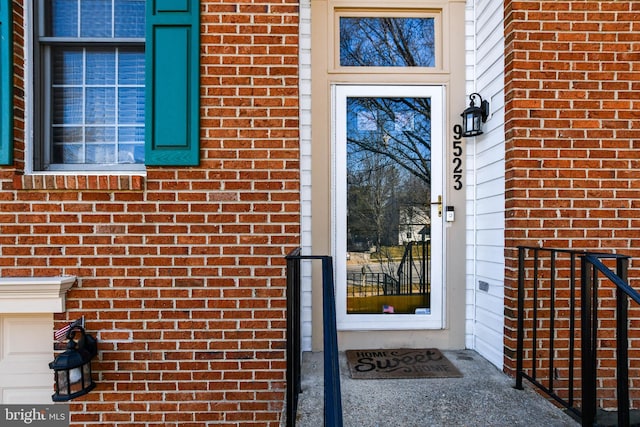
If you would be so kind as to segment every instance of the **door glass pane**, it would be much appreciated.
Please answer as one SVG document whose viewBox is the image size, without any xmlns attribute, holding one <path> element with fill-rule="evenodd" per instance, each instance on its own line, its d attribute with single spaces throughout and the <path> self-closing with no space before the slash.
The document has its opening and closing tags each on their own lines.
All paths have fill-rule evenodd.
<svg viewBox="0 0 640 427">
<path fill-rule="evenodd" d="M 430 250 L 431 230 L 430 209 L 431 175 L 431 98 L 347 97 L 346 139 L 347 143 L 347 314 L 430 314 L 431 307 L 430 294 Z"/>
<path fill-rule="evenodd" d="M 368 17 L 340 17 L 340 66 L 417 67 L 435 67 L 435 41 L 434 18 Z"/>
</svg>

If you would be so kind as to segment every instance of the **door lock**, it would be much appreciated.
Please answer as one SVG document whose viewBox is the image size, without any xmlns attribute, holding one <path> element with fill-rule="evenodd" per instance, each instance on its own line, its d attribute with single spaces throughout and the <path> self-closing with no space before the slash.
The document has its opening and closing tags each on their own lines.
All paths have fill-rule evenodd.
<svg viewBox="0 0 640 427">
<path fill-rule="evenodd" d="M 442 217 L 442 195 L 439 195 L 438 197 L 438 201 L 436 202 L 431 202 L 431 205 L 438 205 L 438 217 Z"/>
</svg>

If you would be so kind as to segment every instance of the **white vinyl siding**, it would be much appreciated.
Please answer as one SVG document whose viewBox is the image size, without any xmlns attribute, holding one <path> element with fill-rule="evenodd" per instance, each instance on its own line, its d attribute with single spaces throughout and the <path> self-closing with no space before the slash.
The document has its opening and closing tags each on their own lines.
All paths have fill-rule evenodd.
<svg viewBox="0 0 640 427">
<path fill-rule="evenodd" d="M 311 240 L 311 200 L 312 196 L 311 181 L 311 53 L 311 7 L 310 0 L 301 0 L 300 5 L 300 24 L 299 28 L 300 44 L 299 64 L 300 70 L 300 146 L 301 190 L 301 240 L 302 254 L 310 255 L 312 251 Z M 301 346 L 303 351 L 312 351 L 312 296 L 311 261 L 303 261 L 302 268 L 302 293 L 301 300 L 302 304 L 301 317 L 302 339 Z"/>
<path fill-rule="evenodd" d="M 467 294 L 468 298 L 466 346 L 474 349 L 499 368 L 503 367 L 504 289 L 504 190 L 505 186 L 504 151 L 504 61 L 503 0 L 468 0 L 467 5 L 467 29 L 472 32 L 467 34 L 467 59 L 471 60 L 467 69 L 467 92 L 477 92 L 490 102 L 491 115 L 484 127 L 484 135 L 467 140 L 467 233 L 468 239 L 467 260 Z M 481 281 L 483 286 L 486 290 L 480 288 Z"/>
</svg>

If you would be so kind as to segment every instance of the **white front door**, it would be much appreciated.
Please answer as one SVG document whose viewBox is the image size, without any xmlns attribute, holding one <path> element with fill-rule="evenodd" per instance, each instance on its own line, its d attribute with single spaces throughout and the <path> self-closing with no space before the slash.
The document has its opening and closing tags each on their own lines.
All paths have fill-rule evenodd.
<svg viewBox="0 0 640 427">
<path fill-rule="evenodd" d="M 334 85 L 333 90 L 333 177 L 333 216 L 334 254 L 336 269 L 336 302 L 338 330 L 437 329 L 444 327 L 443 297 L 445 288 L 443 270 L 444 241 L 443 236 L 443 165 L 444 87 L 435 85 Z"/>
</svg>

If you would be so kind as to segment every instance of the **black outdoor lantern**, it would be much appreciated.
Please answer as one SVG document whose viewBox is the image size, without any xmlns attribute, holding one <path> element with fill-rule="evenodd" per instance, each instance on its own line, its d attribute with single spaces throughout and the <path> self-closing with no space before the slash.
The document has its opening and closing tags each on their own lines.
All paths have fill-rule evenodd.
<svg viewBox="0 0 640 427">
<path fill-rule="evenodd" d="M 92 379 L 91 360 L 97 353 L 97 342 L 95 338 L 85 332 L 81 326 L 74 326 L 67 334 L 68 343 L 66 351 L 56 357 L 54 361 L 49 364 L 50 369 L 54 369 L 55 381 L 55 392 L 52 396 L 52 401 L 67 401 L 86 394 L 96 386 Z M 76 340 L 73 339 L 77 331 L 82 335 Z"/>
<path fill-rule="evenodd" d="M 469 96 L 470 102 L 469 107 L 465 109 L 461 116 L 463 117 L 463 128 L 462 137 L 470 137 L 483 134 L 482 127 L 482 123 L 486 122 L 489 111 L 489 105 L 488 101 L 482 99 L 482 97 L 477 93 L 473 93 Z M 475 106 L 474 98 L 479 99 L 479 106 Z"/>
</svg>

